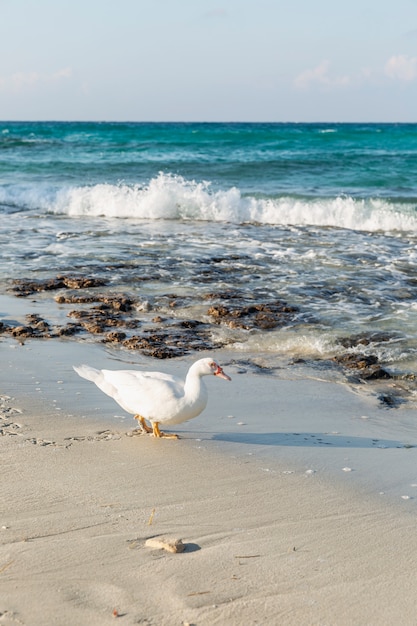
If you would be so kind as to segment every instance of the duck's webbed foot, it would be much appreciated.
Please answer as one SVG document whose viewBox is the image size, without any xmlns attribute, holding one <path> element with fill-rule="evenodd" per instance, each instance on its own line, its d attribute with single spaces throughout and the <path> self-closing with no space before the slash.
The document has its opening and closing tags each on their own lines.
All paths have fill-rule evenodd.
<svg viewBox="0 0 417 626">
<path fill-rule="evenodd" d="M 166 438 L 179 439 L 179 437 L 177 434 L 171 433 L 168 434 L 160 431 L 158 422 L 154 422 L 152 423 L 153 431 L 153 436 L 159 438 L 163 437 Z"/>
<path fill-rule="evenodd" d="M 135 415 L 134 418 L 138 420 L 140 424 L 142 431 L 148 433 L 152 433 L 153 431 L 153 429 L 146 423 L 145 418 L 140 415 Z"/>
</svg>

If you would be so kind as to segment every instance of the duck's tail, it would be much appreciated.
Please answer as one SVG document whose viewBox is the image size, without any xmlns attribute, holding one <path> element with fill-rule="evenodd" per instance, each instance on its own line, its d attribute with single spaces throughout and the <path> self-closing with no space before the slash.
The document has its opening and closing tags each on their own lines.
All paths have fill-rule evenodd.
<svg viewBox="0 0 417 626">
<path fill-rule="evenodd" d="M 73 368 L 78 375 L 84 378 L 97 384 L 98 380 L 103 376 L 100 371 L 88 365 L 83 364 L 79 366 L 73 366 Z"/>
</svg>

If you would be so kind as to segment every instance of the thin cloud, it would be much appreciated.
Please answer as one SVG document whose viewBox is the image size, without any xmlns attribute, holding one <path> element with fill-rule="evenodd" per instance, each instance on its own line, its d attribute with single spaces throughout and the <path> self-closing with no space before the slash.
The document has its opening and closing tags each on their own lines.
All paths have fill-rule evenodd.
<svg viewBox="0 0 417 626">
<path fill-rule="evenodd" d="M 205 17 L 210 18 L 224 18 L 228 16 L 228 11 L 224 8 L 218 7 L 207 11 L 205 14 Z"/>
<path fill-rule="evenodd" d="M 410 83 L 417 79 L 417 57 L 411 57 L 399 54 L 391 56 L 383 66 L 377 69 L 369 67 L 364 67 L 352 75 L 335 76 L 330 73 L 330 62 L 326 59 L 312 69 L 308 69 L 302 72 L 294 79 L 293 84 L 297 89 L 304 90 L 319 86 L 329 88 L 337 88 L 367 84 L 380 84 L 388 79 L 406 83 Z"/>
<path fill-rule="evenodd" d="M 329 72 L 330 68 L 330 63 L 328 60 L 324 60 L 313 69 L 308 69 L 302 72 L 295 78 L 294 83 L 298 89 L 307 89 L 313 85 L 320 85 L 330 87 L 344 87 L 350 84 L 351 80 L 349 76 L 331 76 Z"/>
<path fill-rule="evenodd" d="M 417 78 L 417 57 L 409 57 L 406 55 L 394 55 L 389 59 L 385 65 L 385 73 L 390 79 L 397 80 L 401 82 L 411 82 Z"/>
<path fill-rule="evenodd" d="M 9 76 L 4 77 L 0 77 L 0 89 L 10 91 L 19 92 L 39 84 L 53 83 L 70 78 L 72 75 L 72 68 L 67 67 L 50 74 L 43 74 L 35 71 L 31 72 L 17 72 Z"/>
</svg>

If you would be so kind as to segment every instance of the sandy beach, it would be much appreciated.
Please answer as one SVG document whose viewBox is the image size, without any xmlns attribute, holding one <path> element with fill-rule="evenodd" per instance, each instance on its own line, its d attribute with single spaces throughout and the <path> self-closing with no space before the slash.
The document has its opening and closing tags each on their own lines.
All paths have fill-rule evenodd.
<svg viewBox="0 0 417 626">
<path fill-rule="evenodd" d="M 162 12 L 156 3 L 128 2 L 104 12 L 77 2 L 42 11 L 43 3 L 2 3 L 7 64 L 0 78 L 2 119 L 0 129 L 0 626 L 400 626 L 417 626 L 417 123 L 408 103 L 416 100 L 417 64 L 409 6 L 378 12 L 378 30 L 373 12 L 351 3 L 344 15 L 318 2 L 300 11 L 282 3 L 166 3 Z M 195 368 L 184 403 L 155 387 L 139 407 L 132 375 L 123 376 L 122 408 L 95 386 L 91 368 L 155 370 L 184 378 L 195 361 L 208 356 L 207 370 Z M 162 431 L 179 433 L 179 440 L 145 434 L 125 408 L 155 418 L 149 407 L 155 398 Z M 208 405 L 194 420 L 180 422 L 206 405 L 196 374 L 207 373 Z"/>
<path fill-rule="evenodd" d="M 22 345 L 11 339 L 1 343 L 2 363 L 0 437 L 2 465 L 0 539 L 0 624 L 59 625 L 147 624 L 156 626 L 270 624 L 343 626 L 417 624 L 415 502 L 416 484 L 413 415 L 402 413 L 403 437 L 393 438 L 388 426 L 395 411 L 381 410 L 373 398 L 356 394 L 340 385 L 305 379 L 249 375 L 219 355 L 233 381 L 209 381 L 209 406 L 200 417 L 177 428 L 180 440 L 159 440 L 132 432 L 136 423 L 90 383 L 75 376 L 71 364 L 82 362 L 118 369 L 129 363 L 93 344 L 64 341 L 31 341 Z M 182 539 L 186 549 L 181 554 L 147 547 L 144 542 L 153 536 Z M 137 366 L 185 374 L 191 358 L 156 363 L 142 360 Z"/>
</svg>

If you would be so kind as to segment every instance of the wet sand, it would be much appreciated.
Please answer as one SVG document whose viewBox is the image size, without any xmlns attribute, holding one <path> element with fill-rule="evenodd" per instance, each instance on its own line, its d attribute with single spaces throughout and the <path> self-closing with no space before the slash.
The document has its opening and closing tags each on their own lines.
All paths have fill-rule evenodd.
<svg viewBox="0 0 417 626">
<path fill-rule="evenodd" d="M 232 378 L 232 382 L 209 380 L 209 406 L 200 417 L 177 428 L 181 440 L 159 440 L 132 432 L 136 423 L 94 386 L 74 375 L 72 363 L 86 362 L 98 367 L 143 367 L 184 374 L 193 358 L 158 361 L 104 350 L 98 345 L 61 340 L 17 342 L 7 338 L 0 343 L 2 356 L 0 440 L 2 462 L 0 540 L 0 624 L 40 625 L 107 624 L 198 625 L 313 624 L 362 625 L 416 624 L 417 602 L 414 586 L 417 539 L 415 532 L 416 438 L 413 412 L 381 409 L 374 395 L 358 395 L 344 386 L 296 376 L 290 378 L 252 375 L 231 362 L 226 353 L 215 354 Z M 144 546 L 147 539 L 162 536 L 182 539 L 186 550 L 177 554 Z"/>
</svg>

